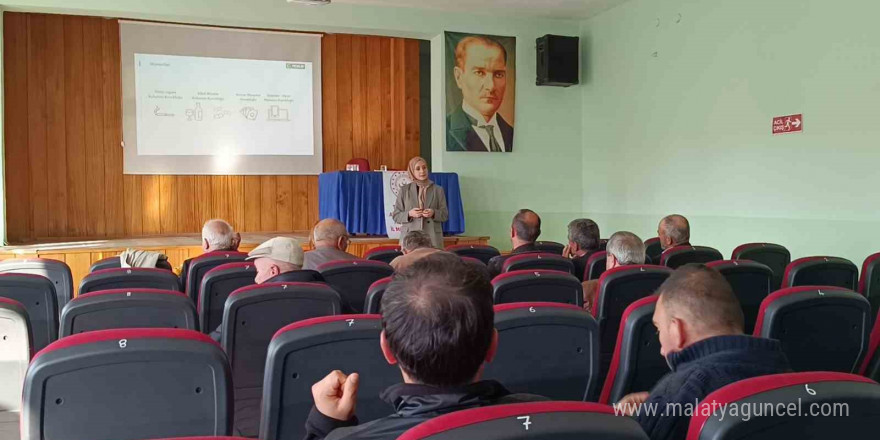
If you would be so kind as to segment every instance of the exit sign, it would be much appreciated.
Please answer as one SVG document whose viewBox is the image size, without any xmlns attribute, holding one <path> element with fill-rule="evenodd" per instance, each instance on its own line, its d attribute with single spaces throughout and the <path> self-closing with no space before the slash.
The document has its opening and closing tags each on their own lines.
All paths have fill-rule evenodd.
<svg viewBox="0 0 880 440">
<path fill-rule="evenodd" d="M 772 120 L 772 134 L 782 134 L 798 132 L 803 132 L 803 115 L 801 114 L 775 117 Z"/>
</svg>

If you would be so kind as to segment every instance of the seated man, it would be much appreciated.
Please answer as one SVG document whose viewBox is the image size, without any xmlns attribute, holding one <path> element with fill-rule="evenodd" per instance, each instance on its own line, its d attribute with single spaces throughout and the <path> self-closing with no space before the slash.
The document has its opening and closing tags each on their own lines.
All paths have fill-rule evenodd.
<svg viewBox="0 0 880 440">
<path fill-rule="evenodd" d="M 606 271 L 621 266 L 644 264 L 645 256 L 645 246 L 641 239 L 636 235 L 630 232 L 624 231 L 619 231 L 612 235 L 607 244 Z M 599 280 L 583 281 L 584 305 L 585 310 L 591 311 L 598 292 Z"/>
<path fill-rule="evenodd" d="M 494 277 L 500 274 L 502 271 L 504 263 L 508 257 L 521 253 L 540 252 L 535 244 L 541 232 L 541 219 L 534 211 L 527 209 L 521 209 L 514 217 L 511 225 L 510 234 L 512 249 L 509 255 L 502 255 L 494 257 L 489 261 L 488 265 L 490 276 Z"/>
<path fill-rule="evenodd" d="M 307 439 L 356 439 L 393 440 L 408 429 L 433 417 L 459 410 L 490 405 L 538 400 L 546 400 L 538 396 L 512 394 L 496 381 L 480 379 L 484 363 L 492 360 L 497 347 L 498 335 L 494 328 L 492 289 L 488 279 L 456 256 L 448 253 L 437 253 L 420 260 L 394 277 L 382 299 L 382 332 L 380 342 L 381 349 L 388 362 L 399 366 L 404 381 L 385 390 L 382 396 L 394 412 L 389 416 L 359 425 L 354 415 L 359 379 L 358 373 L 333 372 L 312 387 L 315 404 L 306 423 Z"/>
<path fill-rule="evenodd" d="M 230 224 L 224 220 L 220 219 L 211 219 L 204 223 L 201 234 L 203 253 L 219 251 L 237 251 L 241 240 L 240 234 L 236 232 Z M 188 272 L 192 259 L 188 259 L 183 262 L 179 276 L 181 285 L 185 287 L 187 280 Z"/>
<path fill-rule="evenodd" d="M 407 233 L 403 240 L 401 249 L 404 255 L 397 257 L 389 263 L 397 271 L 403 270 L 417 261 L 432 254 L 442 251 L 433 247 L 431 237 L 423 231 L 419 230 L 415 230 Z"/>
<path fill-rule="evenodd" d="M 675 246 L 685 245 L 689 245 L 690 233 L 689 222 L 685 217 L 677 214 L 665 216 L 658 225 L 658 235 L 661 247 L 664 251 Z M 659 260 L 655 263 L 659 264 Z"/>
<path fill-rule="evenodd" d="M 322 264 L 330 261 L 347 260 L 354 260 L 359 258 L 346 252 L 349 242 L 349 235 L 344 224 L 338 220 L 334 219 L 324 219 L 317 223 L 312 233 L 315 249 L 305 253 L 303 269 L 315 269 Z"/>
<path fill-rule="evenodd" d="M 324 282 L 324 279 L 319 272 L 312 270 L 300 270 L 304 258 L 302 248 L 296 240 L 286 237 L 275 237 L 261 244 L 250 252 L 246 260 L 253 260 L 256 273 L 254 280 L 256 284 L 288 282 Z M 215 340 L 219 342 L 221 338 L 221 326 L 214 330 L 210 336 Z"/>
<path fill-rule="evenodd" d="M 729 284 L 718 272 L 701 265 L 686 265 L 674 272 L 658 289 L 659 299 L 653 316 L 654 324 L 658 328 L 661 351 L 672 371 L 662 378 L 650 392 L 634 393 L 623 398 L 617 405 L 624 411 L 633 415 L 651 439 L 685 439 L 689 421 L 687 405 L 694 405 L 712 392 L 731 383 L 753 377 L 788 372 L 790 367 L 778 341 L 743 335 L 743 315 L 740 305 Z M 684 411 L 675 412 L 675 408 L 680 406 Z"/>
<path fill-rule="evenodd" d="M 574 275 L 580 280 L 584 280 L 587 262 L 591 255 L 600 250 L 600 234 L 598 225 L 592 220 L 588 219 L 576 219 L 568 224 L 568 244 L 563 251 L 563 256 L 571 259 L 574 266 Z"/>
</svg>

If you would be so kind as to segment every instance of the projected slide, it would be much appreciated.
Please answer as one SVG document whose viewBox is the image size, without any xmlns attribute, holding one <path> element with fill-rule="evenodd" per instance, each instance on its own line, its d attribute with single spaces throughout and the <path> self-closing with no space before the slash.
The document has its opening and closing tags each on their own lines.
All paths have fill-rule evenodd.
<svg viewBox="0 0 880 440">
<path fill-rule="evenodd" d="M 161 55 L 135 53 L 134 66 L 135 72 L 137 124 L 137 155 L 159 156 L 170 155 L 203 156 L 218 155 L 242 156 L 249 155 L 314 155 L 313 67 L 311 62 L 257 60 Z"/>
</svg>

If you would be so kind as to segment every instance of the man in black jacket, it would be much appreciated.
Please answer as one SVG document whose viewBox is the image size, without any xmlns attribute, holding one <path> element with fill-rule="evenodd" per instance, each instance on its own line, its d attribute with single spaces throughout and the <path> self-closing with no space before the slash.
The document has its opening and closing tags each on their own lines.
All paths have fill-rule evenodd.
<svg viewBox="0 0 880 440">
<path fill-rule="evenodd" d="M 408 429 L 436 416 L 464 409 L 506 403 L 547 400 L 538 396 L 512 394 L 496 381 L 480 379 L 484 362 L 491 362 L 497 347 L 498 335 L 494 328 L 494 316 L 491 286 L 486 276 L 453 254 L 439 253 L 423 258 L 396 275 L 388 287 L 382 299 L 382 332 L 379 344 L 387 362 L 399 365 L 404 383 L 391 386 L 381 396 L 394 410 L 395 414 L 360 425 L 354 416 L 359 379 L 358 373 L 333 372 L 312 387 L 315 404 L 306 422 L 307 440 L 325 439 L 384 439 L 393 440 Z"/>
<path fill-rule="evenodd" d="M 703 265 L 686 265 L 673 273 L 658 289 L 659 298 L 653 318 L 660 339 L 661 351 L 672 371 L 661 379 L 651 392 L 632 393 L 616 404 L 618 409 L 633 415 L 652 440 L 674 440 L 686 438 L 690 414 L 696 409 L 695 404 L 712 392 L 726 385 L 752 377 L 789 372 L 791 367 L 778 341 L 743 335 L 743 313 L 731 287 L 720 273 Z"/>
<path fill-rule="evenodd" d="M 514 217 L 511 226 L 510 234 L 512 249 L 511 254 L 496 256 L 489 260 L 488 267 L 491 278 L 497 276 L 502 272 L 504 264 L 509 257 L 517 254 L 539 252 L 535 244 L 541 232 L 541 219 L 535 212 L 529 209 L 520 209 Z"/>
</svg>

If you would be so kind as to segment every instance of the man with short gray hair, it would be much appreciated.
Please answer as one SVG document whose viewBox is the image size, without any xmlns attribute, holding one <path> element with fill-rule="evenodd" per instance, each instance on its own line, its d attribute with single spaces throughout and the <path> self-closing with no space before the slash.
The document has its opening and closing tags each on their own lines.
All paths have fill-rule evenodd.
<svg viewBox="0 0 880 440">
<path fill-rule="evenodd" d="M 587 263 L 589 259 L 592 255 L 600 250 L 600 234 L 598 225 L 592 219 L 577 219 L 572 221 L 568 225 L 568 244 L 563 251 L 563 256 L 571 259 L 574 266 L 574 275 L 580 280 L 584 280 Z"/>
<path fill-rule="evenodd" d="M 235 231 L 231 224 L 222 219 L 210 219 L 204 223 L 201 233 L 201 245 L 203 253 L 226 251 L 237 251 L 241 240 L 240 234 Z M 186 259 L 182 265 L 180 275 L 180 281 L 182 286 L 186 286 L 188 271 L 192 259 Z"/>
<path fill-rule="evenodd" d="M 658 235 L 661 247 L 664 251 L 675 246 L 685 245 L 689 245 L 690 231 L 689 222 L 683 215 L 673 214 L 665 217 L 661 220 L 658 226 Z"/>
<path fill-rule="evenodd" d="M 303 269 L 315 270 L 320 265 L 331 261 L 352 260 L 359 259 L 355 256 L 346 252 L 350 238 L 345 226 L 342 222 L 336 219 L 328 218 L 317 223 L 313 230 L 313 237 L 315 249 L 305 253 L 305 257 Z"/>
<path fill-rule="evenodd" d="M 404 254 L 395 258 L 390 264 L 396 272 L 402 270 L 419 260 L 429 255 L 442 251 L 433 247 L 431 237 L 423 231 L 419 230 L 409 232 L 404 236 L 401 249 Z"/>
<path fill-rule="evenodd" d="M 636 234 L 626 231 L 620 231 L 613 234 L 609 239 L 606 248 L 606 271 L 622 266 L 644 264 L 645 258 L 645 246 L 642 240 Z M 598 292 L 599 280 L 591 280 L 583 282 L 584 300 L 584 306 L 587 311 L 591 310 L 596 298 Z"/>
</svg>

